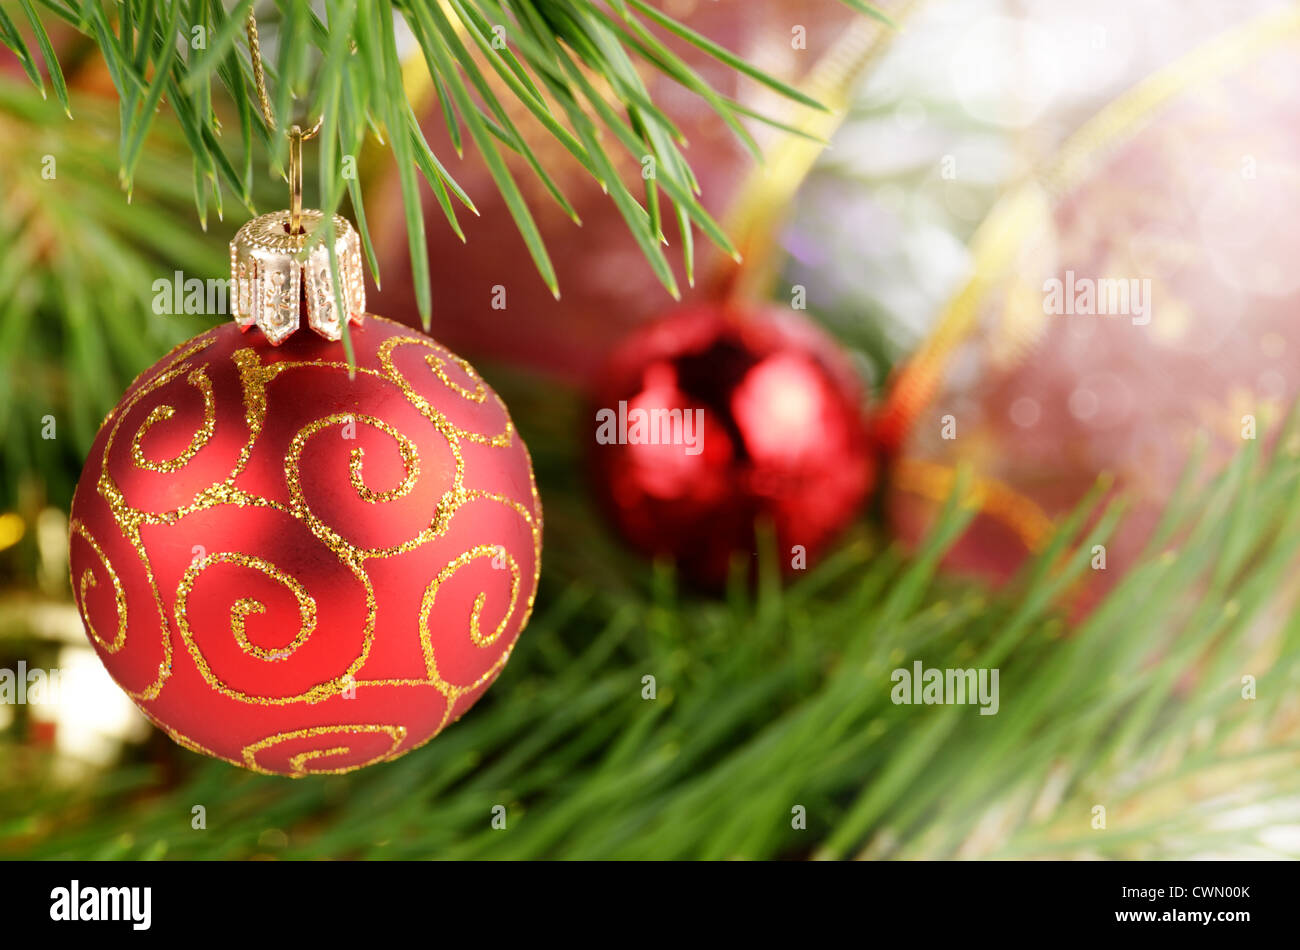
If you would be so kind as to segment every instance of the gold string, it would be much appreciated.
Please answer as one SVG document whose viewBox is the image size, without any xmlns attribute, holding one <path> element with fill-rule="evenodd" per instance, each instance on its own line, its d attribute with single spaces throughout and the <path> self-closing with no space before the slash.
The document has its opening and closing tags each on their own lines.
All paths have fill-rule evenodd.
<svg viewBox="0 0 1300 950">
<path fill-rule="evenodd" d="M 269 129 L 275 130 L 276 124 L 271 108 L 265 82 L 265 77 L 260 50 L 260 44 L 257 25 L 253 10 L 251 5 L 246 20 L 246 30 L 255 84 L 256 89 L 262 114 Z"/>
<path fill-rule="evenodd" d="M 289 160 L 290 206 L 290 233 L 302 234 L 301 214 L 302 210 L 302 168 L 301 143 L 314 138 L 321 130 L 324 118 L 323 113 L 311 128 L 304 132 L 300 126 L 294 123 L 289 130 L 290 150 Z M 258 29 L 253 10 L 250 6 L 246 21 L 246 31 L 255 85 L 260 111 L 269 130 L 276 131 L 277 125 L 271 106 L 267 90 Z"/>
</svg>

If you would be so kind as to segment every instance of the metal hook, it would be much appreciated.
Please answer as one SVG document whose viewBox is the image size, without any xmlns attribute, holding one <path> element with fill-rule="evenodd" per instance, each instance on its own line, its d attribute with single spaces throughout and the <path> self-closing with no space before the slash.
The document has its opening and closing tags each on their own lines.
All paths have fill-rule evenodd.
<svg viewBox="0 0 1300 950">
<path fill-rule="evenodd" d="M 302 234 L 301 218 L 303 185 L 302 152 L 302 142 L 315 137 L 321 130 L 323 123 L 323 114 L 311 129 L 305 132 L 296 124 L 292 126 L 289 132 L 290 143 L 289 166 L 290 200 L 290 234 Z"/>
</svg>

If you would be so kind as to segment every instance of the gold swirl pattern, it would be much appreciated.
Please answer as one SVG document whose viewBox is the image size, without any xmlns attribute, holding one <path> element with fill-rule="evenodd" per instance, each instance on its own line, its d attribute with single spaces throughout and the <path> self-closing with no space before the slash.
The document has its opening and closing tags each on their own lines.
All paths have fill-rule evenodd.
<svg viewBox="0 0 1300 950">
<path fill-rule="evenodd" d="M 173 522 L 181 517 L 182 509 L 161 514 L 153 514 L 133 508 L 127 504 L 123 493 L 109 473 L 108 458 L 122 422 L 139 402 L 184 373 L 189 367 L 187 360 L 211 345 L 212 330 L 185 344 L 180 345 L 154 367 L 139 376 L 129 389 L 127 398 L 110 412 L 102 428 L 109 428 L 101 456 L 97 490 L 107 503 L 122 534 L 134 548 L 143 566 L 161 620 L 159 632 L 163 658 L 159 664 L 156 678 L 141 690 L 126 690 L 136 701 L 149 701 L 157 697 L 172 670 L 172 644 L 164 606 L 141 534 L 141 525 Z M 206 401 L 203 428 L 215 427 L 215 407 Z M 156 372 L 158 365 L 165 368 Z"/>
<path fill-rule="evenodd" d="M 416 345 L 433 351 L 427 363 L 438 378 L 454 392 L 472 402 L 484 402 L 485 392 L 481 380 L 470 365 L 427 338 L 398 337 L 387 340 L 379 348 L 379 359 L 388 378 L 400 387 L 410 401 L 446 436 L 499 447 L 509 446 L 515 430 L 507 412 L 503 431 L 495 435 L 471 432 L 456 426 L 417 391 L 395 366 L 393 352 L 401 346 Z M 474 393 L 469 392 L 447 378 L 443 356 L 465 370 L 476 387 Z"/>
<path fill-rule="evenodd" d="M 341 768 L 315 770 L 309 773 L 305 768 L 305 762 L 318 758 L 350 752 L 350 747 L 346 746 L 310 750 L 295 754 L 290 759 L 291 777 L 302 777 L 308 774 L 341 774 L 392 758 L 394 754 L 406 737 L 407 731 L 403 726 L 375 725 L 341 725 L 313 727 L 275 734 L 245 746 L 242 752 L 244 763 L 251 770 L 265 774 L 278 774 L 260 766 L 257 761 L 257 754 L 281 743 L 297 739 L 310 738 L 338 733 L 353 734 L 383 734 L 391 737 L 392 745 L 386 752 L 359 764 Z"/>
<path fill-rule="evenodd" d="M 192 586 L 193 576 L 209 564 L 218 562 L 239 563 L 262 572 L 288 587 L 297 601 L 301 620 L 299 633 L 290 644 L 278 650 L 272 651 L 252 644 L 248 639 L 245 626 L 246 617 L 251 613 L 265 613 L 265 605 L 251 598 L 240 598 L 231 609 L 231 625 L 236 641 L 245 653 L 262 660 L 277 661 L 288 658 L 309 638 L 316 625 L 316 607 L 314 601 L 296 579 L 283 573 L 265 560 L 229 553 L 210 556 L 194 564 L 186 576 Z"/>
<path fill-rule="evenodd" d="M 176 593 L 175 614 L 177 629 L 199 672 L 212 688 L 229 697 L 244 702 L 272 705 L 282 705 L 299 702 L 316 703 L 345 690 L 355 681 L 355 675 L 365 663 L 373 643 L 375 620 L 375 600 L 373 588 L 367 575 L 353 565 L 349 565 L 366 589 L 367 617 L 364 629 L 362 650 L 342 674 L 320 683 L 301 693 L 282 697 L 255 695 L 233 688 L 214 674 L 193 635 L 188 618 L 188 601 L 198 576 L 213 563 L 231 563 L 260 572 L 289 589 L 298 603 L 300 624 L 298 633 L 289 645 L 278 651 L 267 651 L 250 644 L 243 625 L 248 613 L 266 609 L 259 602 L 243 597 L 231 609 L 232 634 L 243 652 L 262 660 L 286 659 L 306 643 L 315 629 L 317 610 L 315 602 L 297 580 L 263 559 L 235 552 L 219 552 L 195 560 L 185 573 Z"/>
<path fill-rule="evenodd" d="M 517 634 L 531 617 L 540 569 L 542 516 L 530 460 L 505 407 L 468 362 L 401 325 L 374 317 L 352 336 L 358 347 L 354 380 L 343 360 L 318 358 L 334 347 L 297 338 L 276 351 L 263 344 L 244 345 L 235 325 L 220 326 L 182 345 L 138 378 L 102 426 L 75 500 L 73 526 L 101 559 L 118 607 L 118 631 L 113 641 L 102 640 L 88 620 L 85 600 L 98 572 L 82 572 L 78 606 L 109 670 L 128 637 L 127 592 L 87 525 L 116 527 L 116 541 L 134 551 L 158 614 L 163 658 L 153 683 L 129 693 L 148 717 L 183 747 L 258 771 L 296 776 L 350 771 L 421 747 L 474 701 L 456 703 L 491 681 L 508 660 Z M 305 449 L 313 439 L 350 422 L 391 438 L 402 468 L 377 483 L 366 462 L 369 442 L 346 453 L 348 497 L 386 512 L 373 524 L 401 526 L 424 504 L 412 534 L 394 543 L 355 542 L 357 512 L 322 482 L 321 459 L 342 458 L 332 446 L 303 470 Z M 227 601 L 229 638 L 223 645 L 209 618 L 197 634 L 192 619 L 218 616 L 212 592 L 231 587 L 223 578 L 204 583 L 205 572 L 224 565 L 254 571 L 290 593 L 297 608 L 297 629 L 290 642 L 269 647 L 253 642 L 246 626 L 254 614 L 272 627 L 279 618 L 259 596 L 238 596 Z M 184 450 L 170 459 L 144 455 L 146 434 L 177 411 L 170 404 L 149 405 L 167 385 L 182 379 L 202 395 L 202 422 Z M 510 597 L 500 621 L 484 632 L 487 591 L 465 600 L 438 596 L 453 575 L 480 558 L 509 574 Z M 434 655 L 460 629 L 472 651 L 487 651 L 468 684 L 448 681 Z M 433 556 L 416 609 L 381 607 L 381 592 L 402 602 L 392 585 Z M 370 699 L 390 714 L 392 690 L 412 690 L 408 722 L 359 724 Z M 322 555 L 358 580 L 361 597 L 325 580 L 316 565 Z M 272 695 L 265 670 L 273 664 L 300 670 L 290 695 Z M 322 743 L 289 756 L 287 771 L 265 755 L 283 742 L 312 739 Z M 371 747 L 337 738 L 372 733 L 388 736 L 391 747 L 361 763 Z M 404 375 L 396 357 L 414 347 L 430 375 Z M 255 664 L 249 683 L 239 684 L 227 668 L 241 656 Z M 394 389 L 414 412 L 363 411 L 392 403 L 382 390 Z M 500 486 L 518 484 L 511 467 L 528 472 L 527 497 L 514 497 Z M 485 484 L 470 483 L 479 465 L 505 466 Z M 446 446 L 447 462 L 429 462 L 430 433 Z M 275 526 L 284 515 L 309 531 L 300 536 Z M 449 535 L 467 504 L 477 512 L 457 528 L 451 553 Z M 222 401 L 239 392 L 243 412 L 222 411 Z M 403 674 L 404 642 L 414 649 L 415 669 Z M 340 638 L 350 636 L 360 645 L 337 660 Z M 173 634 L 187 663 L 173 668 Z M 176 552 L 194 547 L 194 560 L 177 564 Z M 215 647 L 223 657 L 218 676 L 208 659 Z M 299 386 L 334 395 L 293 397 Z M 232 703 L 227 715 L 205 709 L 211 703 Z M 409 425 L 422 417 L 431 428 L 422 435 Z M 530 538 L 531 584 L 522 562 Z M 179 671 L 183 686 L 165 688 Z M 155 539 L 167 537 L 166 556 Z M 146 481 L 170 475 L 167 484 Z"/>
<path fill-rule="evenodd" d="M 125 643 L 127 632 L 127 603 L 124 590 L 116 573 L 100 545 L 79 520 L 74 518 L 70 524 L 71 535 L 80 537 L 87 542 L 101 562 L 113 588 L 117 622 L 117 631 L 112 643 L 104 641 L 96 631 L 90 619 L 86 604 L 86 597 L 89 589 L 97 586 L 93 571 L 88 568 L 83 571 L 79 584 L 77 605 L 83 617 L 87 631 L 91 638 L 110 654 L 118 652 Z"/>
<path fill-rule="evenodd" d="M 426 363 L 434 374 L 450 389 L 472 402 L 481 403 L 486 400 L 486 388 L 471 365 L 466 361 L 458 357 L 449 357 L 452 361 L 462 369 L 471 379 L 475 384 L 473 392 L 465 389 L 449 378 L 446 372 L 446 361 L 439 355 L 432 353 L 426 356 Z"/>
<path fill-rule="evenodd" d="M 350 456 L 349 476 L 352 485 L 361 499 L 372 504 L 394 501 L 410 494 L 419 476 L 419 458 L 414 444 L 410 439 L 378 420 L 372 420 L 374 424 L 388 432 L 398 441 L 406 474 L 397 487 L 383 491 L 376 491 L 365 485 L 362 473 L 364 449 L 355 448 Z"/>
<path fill-rule="evenodd" d="M 301 517 L 317 535 L 335 550 L 345 549 L 349 555 L 360 559 L 391 556 L 412 550 L 443 533 L 455 507 L 449 503 L 439 505 L 429 526 L 414 538 L 390 548 L 362 549 L 354 547 L 313 513 L 306 501 L 300 470 L 302 455 L 308 440 L 330 426 L 353 424 L 370 425 L 397 441 L 406 474 L 397 487 L 386 491 L 375 491 L 364 484 L 360 475 L 364 451 L 360 447 L 352 450 L 349 465 L 349 481 L 361 500 L 373 504 L 394 501 L 410 494 L 420 476 L 420 459 L 413 441 L 382 420 L 369 415 L 357 413 L 336 413 L 318 419 L 299 430 L 293 438 L 286 460 L 286 473 L 291 502 L 291 511 Z M 463 478 L 463 461 L 458 448 L 453 444 L 452 449 L 456 464 L 458 486 Z M 447 495 L 455 497 L 455 488 Z"/>
<path fill-rule="evenodd" d="M 509 606 L 500 624 L 491 636 L 485 637 L 480 632 L 480 620 L 487 594 L 481 591 L 477 596 L 470 617 L 470 639 L 477 645 L 483 647 L 489 646 L 499 638 L 506 628 L 516 606 L 519 592 L 519 568 L 513 557 L 501 546 L 484 544 L 466 551 L 450 562 L 434 579 L 426 590 L 421 607 L 421 642 L 431 677 L 439 680 L 427 618 L 433 608 L 435 599 L 440 586 L 459 569 L 477 558 L 506 558 L 511 575 L 511 593 Z"/>
<path fill-rule="evenodd" d="M 209 441 L 215 428 L 215 405 L 211 383 L 200 367 L 187 375 L 187 381 L 199 389 L 203 399 L 203 423 L 195 433 L 188 447 L 174 458 L 154 461 L 145 456 L 142 447 L 142 440 L 153 425 L 170 418 L 175 414 L 175 408 L 168 405 L 161 405 L 154 408 L 133 438 L 131 444 L 131 456 L 136 465 L 142 468 L 161 473 L 175 472 L 187 465 Z"/>
</svg>

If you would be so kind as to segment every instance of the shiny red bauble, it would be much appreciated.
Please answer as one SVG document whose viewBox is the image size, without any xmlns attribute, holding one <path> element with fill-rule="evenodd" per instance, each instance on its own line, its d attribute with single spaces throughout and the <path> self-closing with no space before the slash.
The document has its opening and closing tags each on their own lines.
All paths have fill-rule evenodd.
<svg viewBox="0 0 1300 950">
<path fill-rule="evenodd" d="M 862 414 L 864 397 L 853 369 L 834 343 L 811 323 L 790 311 L 737 309 L 713 305 L 683 309 L 634 332 L 611 358 L 596 389 L 591 424 L 591 468 L 596 494 L 620 537 L 645 554 L 672 558 L 685 578 L 708 589 L 724 585 L 736 561 L 752 566 L 756 552 L 756 521 L 768 521 L 774 529 L 782 564 L 794 571 L 809 563 L 854 516 L 874 482 L 875 465 Z"/>
<path fill-rule="evenodd" d="M 256 330 L 244 335 L 234 323 L 219 326 L 182 345 L 138 378 L 99 430 L 80 480 L 71 510 L 71 574 L 76 600 L 92 644 L 110 673 L 149 718 L 185 747 L 261 772 L 291 775 L 345 771 L 396 757 L 424 743 L 471 706 L 502 669 L 531 609 L 540 566 L 542 516 L 528 454 L 503 404 L 467 363 L 419 332 L 369 315 L 352 333 L 357 370 L 350 380 L 342 346 L 302 331 L 275 348 Z"/>
</svg>

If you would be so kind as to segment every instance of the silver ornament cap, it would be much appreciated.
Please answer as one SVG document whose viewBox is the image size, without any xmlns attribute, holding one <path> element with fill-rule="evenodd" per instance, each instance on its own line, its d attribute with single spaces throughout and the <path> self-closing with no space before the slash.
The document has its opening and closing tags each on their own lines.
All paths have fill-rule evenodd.
<svg viewBox="0 0 1300 950">
<path fill-rule="evenodd" d="M 327 247 L 321 236 L 324 215 L 318 210 L 302 209 L 297 229 L 292 226 L 293 213 L 286 209 L 254 218 L 240 228 L 230 245 L 232 278 L 234 285 L 234 320 L 244 332 L 258 326 L 271 344 L 278 345 L 299 328 L 304 314 L 311 329 L 327 339 L 338 342 L 342 334 L 342 324 L 336 307 L 335 288 Z M 359 235 L 342 215 L 333 215 L 334 247 L 346 318 L 358 326 L 364 320 L 365 290 Z"/>
</svg>

